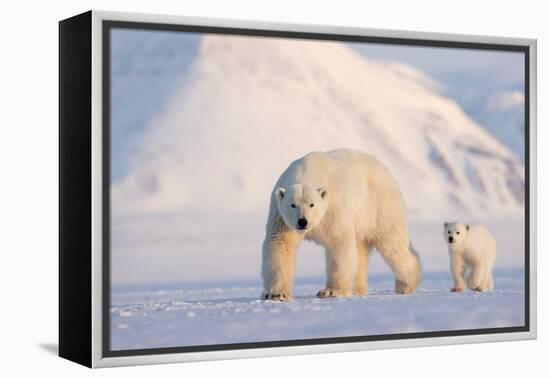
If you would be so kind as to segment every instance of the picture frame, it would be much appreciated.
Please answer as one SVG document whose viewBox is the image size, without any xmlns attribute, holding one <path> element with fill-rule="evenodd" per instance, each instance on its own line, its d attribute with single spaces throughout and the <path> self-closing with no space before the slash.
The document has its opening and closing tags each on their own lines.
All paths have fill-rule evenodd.
<svg viewBox="0 0 550 378">
<path fill-rule="evenodd" d="M 536 62 L 536 40 L 531 39 L 385 30 L 349 27 L 289 24 L 101 11 L 90 11 L 59 22 L 59 166 L 60 170 L 59 213 L 59 356 L 89 367 L 109 367 L 131 365 L 334 352 L 531 339 L 536 338 L 536 199 Z M 197 33 L 314 41 L 331 41 L 402 46 L 516 52 L 524 57 L 524 186 L 524 238 L 523 325 L 466 329 L 401 332 L 396 333 L 273 340 L 139 348 L 114 350 L 110 342 L 112 334 L 112 257 L 110 253 L 113 232 L 111 228 L 112 134 L 112 32 L 116 29 L 158 31 L 180 33 Z"/>
</svg>

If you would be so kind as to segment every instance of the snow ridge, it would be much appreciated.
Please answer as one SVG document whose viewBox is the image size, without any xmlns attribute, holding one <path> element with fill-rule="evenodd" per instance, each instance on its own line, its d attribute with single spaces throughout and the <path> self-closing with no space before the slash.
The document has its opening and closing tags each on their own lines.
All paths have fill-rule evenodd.
<svg viewBox="0 0 550 378">
<path fill-rule="evenodd" d="M 399 64 L 369 60 L 342 44 L 335 42 L 207 35 L 203 37 L 196 58 L 179 82 L 182 83 L 164 112 L 153 119 L 139 141 L 139 151 L 130 162 L 129 174 L 112 187 L 114 215 L 207 208 L 231 212 L 265 210 L 273 183 L 291 161 L 311 151 L 346 147 L 362 150 L 378 157 L 397 177 L 411 217 L 451 217 L 457 215 L 518 214 L 523 210 L 524 192 L 524 172 L 520 159 L 466 115 L 454 101 L 440 93 L 434 82 L 418 70 Z"/>
</svg>

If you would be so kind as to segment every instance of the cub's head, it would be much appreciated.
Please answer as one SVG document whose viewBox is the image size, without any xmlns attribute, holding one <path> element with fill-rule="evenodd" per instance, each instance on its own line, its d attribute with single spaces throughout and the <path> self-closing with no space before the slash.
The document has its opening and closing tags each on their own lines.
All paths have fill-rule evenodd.
<svg viewBox="0 0 550 378">
<path fill-rule="evenodd" d="M 280 187 L 275 190 L 275 194 L 279 213 L 288 227 L 298 231 L 307 231 L 313 229 L 320 223 L 326 212 L 328 207 L 327 202 L 328 194 L 326 189 L 322 188 L 314 188 L 299 184 L 293 185 L 286 188 Z"/>
<path fill-rule="evenodd" d="M 465 240 L 470 227 L 466 224 L 455 222 L 450 223 L 444 222 L 444 237 L 446 241 L 449 245 L 460 245 Z"/>
</svg>

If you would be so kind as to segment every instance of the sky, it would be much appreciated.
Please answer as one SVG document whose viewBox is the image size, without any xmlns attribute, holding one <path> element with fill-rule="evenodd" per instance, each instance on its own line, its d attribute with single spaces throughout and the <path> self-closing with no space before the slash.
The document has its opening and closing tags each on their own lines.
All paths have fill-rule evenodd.
<svg viewBox="0 0 550 378">
<path fill-rule="evenodd" d="M 397 61 L 413 66 L 420 69 L 431 76 L 443 79 L 446 74 L 460 72 L 476 72 L 494 70 L 499 80 L 504 80 L 512 86 L 523 81 L 523 53 L 513 52 L 452 48 L 408 46 L 358 43 L 349 45 L 366 57 L 370 58 Z M 486 79 L 492 81 L 496 80 L 492 77 Z"/>
</svg>

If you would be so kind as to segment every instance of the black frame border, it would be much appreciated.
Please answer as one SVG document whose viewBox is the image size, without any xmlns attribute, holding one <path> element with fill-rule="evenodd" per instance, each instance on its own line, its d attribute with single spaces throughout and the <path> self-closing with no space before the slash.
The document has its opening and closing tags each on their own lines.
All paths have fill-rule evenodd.
<svg viewBox="0 0 550 378">
<path fill-rule="evenodd" d="M 59 356 L 88 367 L 92 367 L 92 270 L 91 266 L 92 248 L 92 131 L 91 100 L 92 74 L 92 12 L 88 11 L 59 22 L 59 110 L 59 223 L 58 278 L 59 310 L 58 328 Z"/>
<path fill-rule="evenodd" d="M 446 41 L 431 39 L 366 36 L 356 35 L 241 28 L 172 24 L 108 20 L 102 20 L 102 27 L 102 127 L 103 141 L 102 145 L 103 197 L 102 210 L 103 214 L 102 225 L 103 236 L 102 247 L 102 357 L 120 357 L 231 350 L 269 348 L 379 341 L 493 334 L 526 332 L 530 331 L 530 150 L 530 46 L 495 43 Z M 423 47 L 434 47 L 517 52 L 523 53 L 525 58 L 524 65 L 525 78 L 524 83 L 525 108 L 524 112 L 525 142 L 525 207 L 524 294 L 525 298 L 524 309 L 524 326 L 407 333 L 290 340 L 171 347 L 117 350 L 110 350 L 111 325 L 110 320 L 110 208 L 110 139 L 111 135 L 110 118 L 110 69 L 110 37 L 112 29 L 125 29 L 184 32 L 284 38 L 384 44 Z"/>
</svg>

